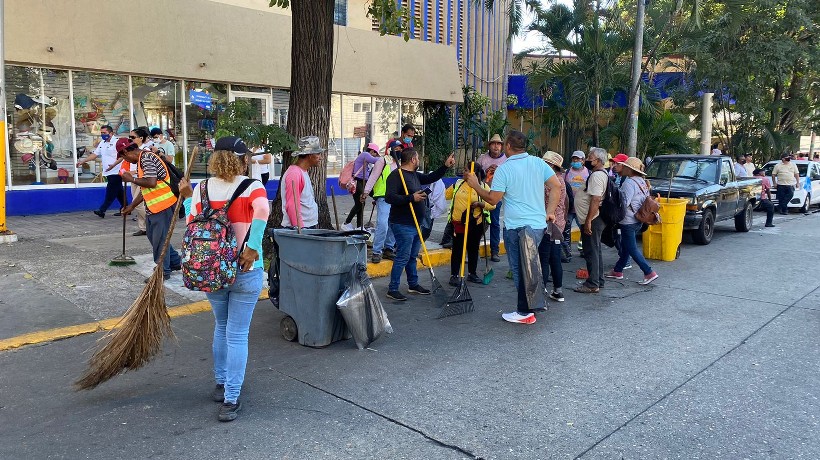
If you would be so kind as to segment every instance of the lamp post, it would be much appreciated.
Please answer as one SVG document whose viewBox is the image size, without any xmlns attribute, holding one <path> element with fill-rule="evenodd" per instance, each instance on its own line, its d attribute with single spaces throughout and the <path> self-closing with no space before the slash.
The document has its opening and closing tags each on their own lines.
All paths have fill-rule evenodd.
<svg viewBox="0 0 820 460">
<path fill-rule="evenodd" d="M 633 49 L 632 64 L 632 74 L 630 92 L 630 97 L 628 111 L 628 140 L 626 152 L 628 156 L 636 156 L 637 146 L 638 117 L 640 100 L 639 93 L 639 87 L 641 76 L 641 66 L 643 58 L 643 42 L 645 15 L 645 2 L 648 0 L 637 0 L 637 9 L 635 31 L 635 41 Z"/>
</svg>

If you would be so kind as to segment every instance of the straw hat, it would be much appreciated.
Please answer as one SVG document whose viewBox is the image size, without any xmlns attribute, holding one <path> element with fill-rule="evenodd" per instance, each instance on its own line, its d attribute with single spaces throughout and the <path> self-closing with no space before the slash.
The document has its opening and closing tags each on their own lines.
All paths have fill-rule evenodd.
<svg viewBox="0 0 820 460">
<path fill-rule="evenodd" d="M 489 140 L 488 144 L 496 143 L 500 143 L 503 144 L 503 141 L 499 134 L 496 134 L 492 136 L 493 137 Z"/>
<path fill-rule="evenodd" d="M 554 166 L 561 167 L 563 163 L 563 157 L 556 152 L 552 151 L 547 151 L 542 157 L 547 163 Z"/>
<path fill-rule="evenodd" d="M 643 171 L 644 167 L 643 163 L 638 157 L 629 157 L 624 162 L 617 162 L 641 175 L 645 176 L 647 174 Z"/>
<path fill-rule="evenodd" d="M 14 143 L 15 150 L 19 153 L 32 153 L 34 150 L 34 145 L 32 140 L 26 137 L 18 139 Z"/>
</svg>

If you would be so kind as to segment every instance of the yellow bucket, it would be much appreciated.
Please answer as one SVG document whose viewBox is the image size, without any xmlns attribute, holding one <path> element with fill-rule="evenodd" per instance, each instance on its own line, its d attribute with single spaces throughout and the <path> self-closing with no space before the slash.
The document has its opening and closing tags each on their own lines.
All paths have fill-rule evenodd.
<svg viewBox="0 0 820 460">
<path fill-rule="evenodd" d="M 667 261 L 672 261 L 676 259 L 678 248 L 682 240 L 684 219 L 688 200 L 679 198 L 659 198 L 661 224 L 651 226 L 642 236 L 643 255 L 648 259 Z"/>
</svg>

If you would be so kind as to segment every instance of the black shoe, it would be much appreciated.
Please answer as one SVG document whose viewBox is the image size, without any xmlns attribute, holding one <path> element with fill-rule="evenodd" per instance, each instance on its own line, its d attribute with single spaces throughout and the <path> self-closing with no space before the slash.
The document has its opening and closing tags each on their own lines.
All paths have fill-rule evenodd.
<svg viewBox="0 0 820 460">
<path fill-rule="evenodd" d="M 138 230 L 131 235 L 136 236 L 142 236 L 147 235 L 147 232 L 144 230 Z"/>
<path fill-rule="evenodd" d="M 562 263 L 571 263 L 572 259 L 571 257 L 562 257 L 561 260 Z"/>
<path fill-rule="evenodd" d="M 383 250 L 382 257 L 385 259 L 389 260 L 393 260 L 395 259 L 395 255 L 394 251 L 386 248 Z"/>
<path fill-rule="evenodd" d="M 430 295 L 431 291 L 419 285 L 415 285 L 417 286 L 412 286 L 408 288 L 408 292 L 420 295 Z"/>
<path fill-rule="evenodd" d="M 474 274 L 468 274 L 467 279 L 467 281 L 472 283 L 479 284 L 483 284 L 483 280 L 476 275 Z"/>
<path fill-rule="evenodd" d="M 241 410 L 242 406 L 241 401 L 237 401 L 234 403 L 224 402 L 220 407 L 218 415 L 218 420 L 221 422 L 227 422 L 235 420 L 238 416 L 238 412 Z"/>
<path fill-rule="evenodd" d="M 182 265 L 171 265 L 170 268 L 171 271 L 180 271 L 182 267 L 180 266 Z"/>
<path fill-rule="evenodd" d="M 212 393 L 212 399 L 216 402 L 224 402 L 224 395 L 225 389 L 224 384 L 217 384 L 214 389 Z"/>
<path fill-rule="evenodd" d="M 555 289 L 554 288 L 550 294 L 549 293 L 549 298 L 553 300 L 559 302 L 564 302 L 564 298 L 563 293 Z"/>
<path fill-rule="evenodd" d="M 114 213 L 113 216 L 117 217 L 121 217 L 122 215 L 122 213 L 118 211 L 119 212 Z"/>
<path fill-rule="evenodd" d="M 451 275 L 450 279 L 449 280 L 449 285 L 454 287 L 458 287 L 460 283 L 460 277 L 456 275 Z"/>
<path fill-rule="evenodd" d="M 493 262 L 500 262 L 501 259 L 497 253 L 491 255 L 490 260 Z"/>
<path fill-rule="evenodd" d="M 96 210 L 92 212 L 100 218 L 104 218 L 105 216 L 105 212 L 99 211 L 100 210 Z"/>
<path fill-rule="evenodd" d="M 388 291 L 387 296 L 388 298 L 399 301 L 406 301 L 407 297 L 402 294 L 398 291 Z"/>
<path fill-rule="evenodd" d="M 449 249 L 451 249 L 453 245 L 451 241 L 447 241 L 449 242 L 445 242 L 441 243 L 442 248 Z"/>
<path fill-rule="evenodd" d="M 776 226 L 772 223 L 767 223 L 766 222 L 765 227 L 774 227 Z"/>
<path fill-rule="evenodd" d="M 380 263 L 382 260 L 382 254 L 375 253 L 373 254 L 372 254 L 370 262 L 376 264 Z"/>
</svg>

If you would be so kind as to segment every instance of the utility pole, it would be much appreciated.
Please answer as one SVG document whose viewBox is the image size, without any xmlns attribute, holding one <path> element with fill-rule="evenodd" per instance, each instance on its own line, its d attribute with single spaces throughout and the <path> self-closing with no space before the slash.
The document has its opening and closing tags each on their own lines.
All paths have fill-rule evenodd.
<svg viewBox="0 0 820 460">
<path fill-rule="evenodd" d="M 703 96 L 701 118 L 701 130 L 700 153 L 702 155 L 709 155 L 711 152 L 712 126 L 712 107 L 713 93 L 709 92 L 704 92 Z"/>
<path fill-rule="evenodd" d="M 6 109 L 6 89 L 5 68 L 4 45 L 4 0 L 0 0 L 0 118 L 0 132 L 4 136 L 0 143 L 0 242 L 7 243 L 17 241 L 17 235 L 8 229 L 6 223 L 6 189 L 7 167 L 7 151 L 8 135 Z"/>
<path fill-rule="evenodd" d="M 643 42 L 645 15 L 645 2 L 649 0 L 637 0 L 637 9 L 635 31 L 635 41 L 633 49 L 632 64 L 632 76 L 628 112 L 629 116 L 628 121 L 628 141 L 626 154 L 629 156 L 636 156 L 637 144 L 638 117 L 640 100 L 639 95 L 639 88 L 641 76 L 641 69 L 643 49 Z"/>
</svg>

